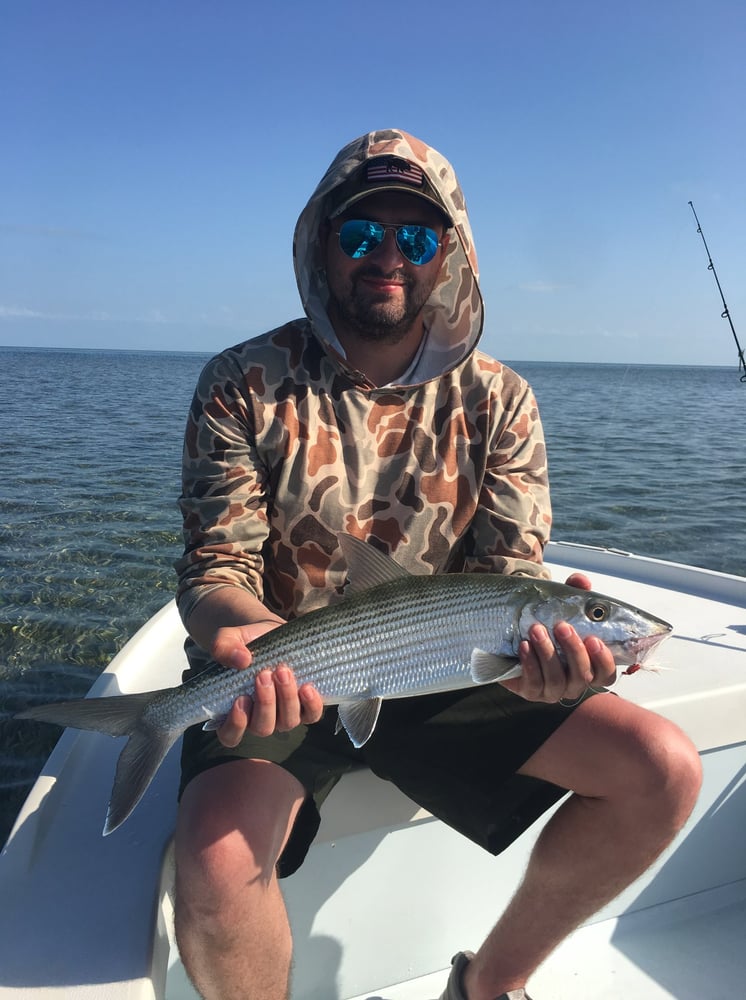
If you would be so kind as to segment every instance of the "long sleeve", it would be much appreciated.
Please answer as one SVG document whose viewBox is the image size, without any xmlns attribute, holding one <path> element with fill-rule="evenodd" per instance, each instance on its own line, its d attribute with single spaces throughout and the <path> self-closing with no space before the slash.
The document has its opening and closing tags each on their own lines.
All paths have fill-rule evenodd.
<svg viewBox="0 0 746 1000">
<path fill-rule="evenodd" d="M 208 363 L 199 380 L 187 420 L 182 471 L 182 494 L 179 502 L 183 517 L 184 555 L 176 564 L 178 579 L 177 599 L 182 618 L 186 622 L 195 604 L 209 591 L 222 586 L 244 587 L 261 600 L 263 596 L 262 571 L 262 548 L 267 536 L 267 503 L 266 472 L 257 453 L 254 441 L 253 414 L 247 399 L 245 381 L 232 358 L 221 354 Z"/>
</svg>

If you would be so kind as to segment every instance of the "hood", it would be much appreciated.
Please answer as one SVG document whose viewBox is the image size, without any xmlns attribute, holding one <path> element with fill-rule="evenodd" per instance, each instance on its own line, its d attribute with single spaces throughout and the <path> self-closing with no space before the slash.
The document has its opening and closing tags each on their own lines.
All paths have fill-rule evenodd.
<svg viewBox="0 0 746 1000">
<path fill-rule="evenodd" d="M 464 198 L 453 168 L 441 154 L 421 141 L 400 130 L 382 130 L 369 133 L 350 142 L 335 157 L 298 219 L 294 237 L 294 266 L 301 299 L 315 334 L 328 347 L 341 354 L 337 339 L 327 314 L 328 294 L 319 237 L 320 228 L 328 214 L 327 207 L 336 200 L 331 194 L 341 185 L 353 183 L 352 178 L 368 160 L 387 155 L 395 156 L 418 166 L 425 176 L 427 186 L 452 221 L 451 236 L 440 277 L 424 309 L 423 316 L 428 335 L 422 352 L 407 384 L 427 382 L 454 368 L 472 352 L 482 333 L 484 307 L 478 283 L 477 260 Z"/>
</svg>

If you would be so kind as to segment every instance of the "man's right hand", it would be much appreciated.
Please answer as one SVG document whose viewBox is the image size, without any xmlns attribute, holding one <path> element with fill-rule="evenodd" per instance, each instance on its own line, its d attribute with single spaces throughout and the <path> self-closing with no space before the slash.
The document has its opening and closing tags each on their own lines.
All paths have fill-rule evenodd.
<svg viewBox="0 0 746 1000">
<path fill-rule="evenodd" d="M 323 703 L 320 695 L 313 685 L 307 683 L 298 687 L 293 673 L 288 667 L 280 665 L 275 671 L 263 670 L 257 675 L 254 697 L 246 695 L 237 698 L 224 722 L 217 731 L 218 738 L 223 745 L 230 748 L 238 745 L 247 729 L 256 736 L 268 736 L 275 732 L 288 731 L 301 724 L 309 724 L 319 721 L 323 713 Z M 219 664 L 236 669 L 245 669 L 253 663 L 251 653 L 247 646 L 258 637 L 278 626 L 279 622 L 264 621 L 251 625 L 224 627 L 217 630 L 210 653 Z"/>
</svg>

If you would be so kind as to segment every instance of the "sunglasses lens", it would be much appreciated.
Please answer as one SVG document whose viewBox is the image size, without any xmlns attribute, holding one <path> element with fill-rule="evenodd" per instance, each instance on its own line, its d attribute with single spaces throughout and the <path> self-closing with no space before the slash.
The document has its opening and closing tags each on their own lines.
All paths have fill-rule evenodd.
<svg viewBox="0 0 746 1000">
<path fill-rule="evenodd" d="M 397 228 L 396 235 L 397 244 L 401 252 L 408 260 L 417 265 L 424 265 L 433 259 L 438 247 L 438 234 L 430 228 L 418 225 L 406 225 Z"/>
<path fill-rule="evenodd" d="M 413 264 L 424 265 L 433 259 L 439 244 L 438 234 L 430 228 L 419 225 L 386 226 L 367 220 L 348 220 L 342 224 L 339 233 L 340 247 L 347 256 L 353 259 L 360 259 L 375 250 L 382 243 L 387 228 L 395 229 L 397 246 L 402 254 Z"/>
<path fill-rule="evenodd" d="M 353 259 L 358 259 L 370 253 L 380 245 L 385 235 L 385 230 L 382 225 L 365 220 L 348 220 L 340 227 L 339 238 L 340 247 L 346 255 Z"/>
</svg>

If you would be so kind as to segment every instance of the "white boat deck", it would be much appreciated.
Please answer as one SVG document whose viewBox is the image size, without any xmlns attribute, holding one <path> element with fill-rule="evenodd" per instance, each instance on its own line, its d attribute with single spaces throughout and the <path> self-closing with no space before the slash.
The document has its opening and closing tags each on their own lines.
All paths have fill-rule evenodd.
<svg viewBox="0 0 746 1000">
<path fill-rule="evenodd" d="M 743 951 L 746 926 L 746 882 L 698 895 L 695 899 L 662 904 L 621 919 L 610 919 L 584 928 L 567 941 L 532 979 L 531 995 L 539 1000 L 701 1000 L 738 1000 L 746 994 Z M 414 980 L 360 995 L 349 1000 L 436 1000 L 444 987 L 447 969 Z M 713 956 L 717 956 L 717 965 L 713 968 Z"/>
<path fill-rule="evenodd" d="M 675 624 L 675 635 L 660 650 L 663 671 L 619 678 L 619 693 L 673 718 L 693 737 L 704 758 L 705 785 L 694 816 L 671 849 L 647 875 L 565 943 L 536 974 L 529 989 L 536 1000 L 659 1000 L 721 1000 L 746 997 L 746 602 L 746 580 L 581 547 L 553 545 L 548 554 L 557 580 L 576 568 L 588 572 L 595 588 L 644 607 Z M 194 1000 L 172 945 L 169 842 L 174 819 L 178 758 L 172 751 L 134 815 L 108 839 L 100 836 L 120 743 L 94 733 L 65 732 L 31 794 L 0 857 L 0 998 L 87 1000 Z M 293 1000 L 437 1000 L 454 951 L 477 947 L 519 880 L 536 831 L 530 830 L 496 860 L 477 849 L 364 770 L 341 781 L 325 808 L 322 829 L 305 866 L 284 884 L 297 946 Z M 131 641 L 94 686 L 95 695 L 177 684 L 183 666 L 182 631 L 170 604 Z"/>
</svg>

